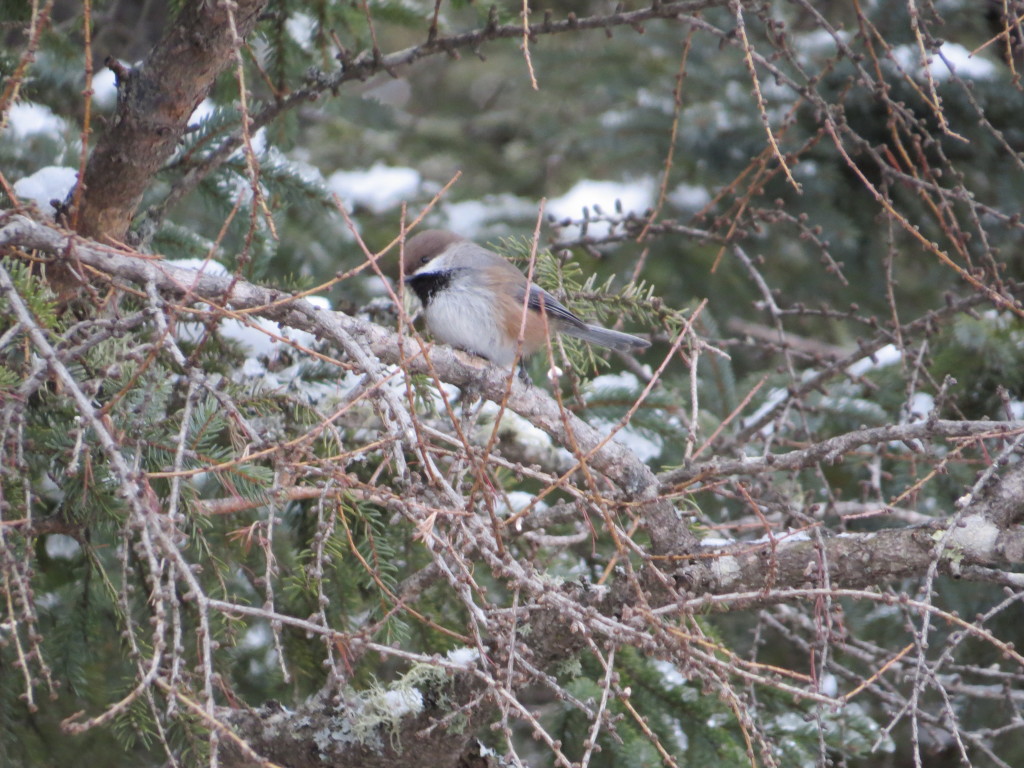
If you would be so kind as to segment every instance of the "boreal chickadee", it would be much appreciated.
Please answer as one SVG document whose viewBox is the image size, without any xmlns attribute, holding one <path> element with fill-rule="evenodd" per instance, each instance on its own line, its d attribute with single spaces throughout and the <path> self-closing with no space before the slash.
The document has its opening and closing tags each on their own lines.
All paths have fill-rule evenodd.
<svg viewBox="0 0 1024 768">
<path fill-rule="evenodd" d="M 527 312 L 521 354 L 524 359 L 544 346 L 548 329 L 621 351 L 638 350 L 651 346 L 649 341 L 627 334 L 585 323 L 545 290 L 528 282 L 525 276 L 505 258 L 451 232 L 439 230 L 426 230 L 412 237 L 405 245 L 403 263 L 406 283 L 413 289 L 423 306 L 426 326 L 439 341 L 485 358 L 500 366 L 511 366 L 515 358 L 525 302 Z"/>
</svg>

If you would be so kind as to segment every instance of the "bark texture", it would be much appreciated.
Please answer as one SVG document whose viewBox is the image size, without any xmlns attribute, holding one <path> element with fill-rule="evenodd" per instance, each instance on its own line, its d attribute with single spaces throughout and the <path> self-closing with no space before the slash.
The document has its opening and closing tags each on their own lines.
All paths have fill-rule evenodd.
<svg viewBox="0 0 1024 768">
<path fill-rule="evenodd" d="M 74 215 L 77 230 L 85 236 L 102 241 L 123 241 L 135 212 L 154 176 L 171 156 L 185 132 L 190 115 L 211 89 L 218 75 L 235 59 L 239 43 L 252 31 L 268 0 L 189 0 L 140 68 L 118 70 L 121 81 L 117 111 L 108 131 L 101 137 L 90 157 L 82 183 L 84 187 L 80 208 Z"/>
</svg>

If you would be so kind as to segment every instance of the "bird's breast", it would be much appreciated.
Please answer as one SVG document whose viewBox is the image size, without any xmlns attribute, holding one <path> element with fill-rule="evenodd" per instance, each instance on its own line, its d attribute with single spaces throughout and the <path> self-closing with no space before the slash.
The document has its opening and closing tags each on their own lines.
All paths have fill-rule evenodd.
<svg viewBox="0 0 1024 768">
<path fill-rule="evenodd" d="M 413 285 L 424 304 L 424 315 L 427 326 L 437 340 L 488 359 L 499 365 L 511 365 L 515 354 L 515 342 L 508 339 L 496 313 L 496 307 L 493 297 L 474 286 L 467 286 L 456 280 L 427 293 L 427 298 Z"/>
</svg>

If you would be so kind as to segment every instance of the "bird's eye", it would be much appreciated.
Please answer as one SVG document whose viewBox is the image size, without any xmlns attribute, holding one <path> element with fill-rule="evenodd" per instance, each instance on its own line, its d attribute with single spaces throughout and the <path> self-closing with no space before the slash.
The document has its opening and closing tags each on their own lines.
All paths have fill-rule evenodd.
<svg viewBox="0 0 1024 768">
<path fill-rule="evenodd" d="M 421 264 L 425 264 L 430 260 L 430 256 L 425 256 L 420 259 Z"/>
</svg>

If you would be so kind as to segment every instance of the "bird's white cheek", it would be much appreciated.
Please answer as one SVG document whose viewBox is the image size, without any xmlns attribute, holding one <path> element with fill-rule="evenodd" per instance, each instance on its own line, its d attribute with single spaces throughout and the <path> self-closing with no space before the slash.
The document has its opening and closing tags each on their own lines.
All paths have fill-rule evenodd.
<svg viewBox="0 0 1024 768">
<path fill-rule="evenodd" d="M 433 335 L 442 342 L 486 358 L 499 365 L 510 365 L 514 357 L 514 344 L 509 344 L 500 330 L 493 307 L 493 303 L 475 291 L 452 286 L 434 296 L 424 314 L 427 325 Z"/>
</svg>

